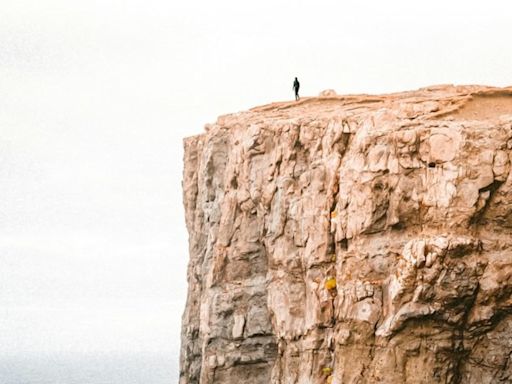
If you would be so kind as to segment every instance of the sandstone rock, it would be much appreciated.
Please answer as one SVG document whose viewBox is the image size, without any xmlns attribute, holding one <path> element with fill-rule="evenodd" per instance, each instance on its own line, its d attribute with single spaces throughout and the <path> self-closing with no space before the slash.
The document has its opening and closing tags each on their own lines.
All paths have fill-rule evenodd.
<svg viewBox="0 0 512 384">
<path fill-rule="evenodd" d="M 319 93 L 319 97 L 328 97 L 335 96 L 337 95 L 335 91 L 336 90 L 330 89 L 326 89 L 328 90 L 324 90 Z"/>
<path fill-rule="evenodd" d="M 226 116 L 207 126 L 206 133 L 185 140 L 184 199 L 187 227 L 190 235 L 189 294 L 183 317 L 180 384 L 355 383 L 512 383 L 512 184 L 512 89 L 450 85 L 425 88 L 417 91 L 377 96 L 341 96 L 328 92 L 317 98 L 303 98 L 300 103 L 277 103 Z"/>
</svg>

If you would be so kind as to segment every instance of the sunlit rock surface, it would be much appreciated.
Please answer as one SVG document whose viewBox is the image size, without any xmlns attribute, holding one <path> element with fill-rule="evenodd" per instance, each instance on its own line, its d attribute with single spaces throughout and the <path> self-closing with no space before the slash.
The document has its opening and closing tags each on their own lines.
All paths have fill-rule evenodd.
<svg viewBox="0 0 512 384">
<path fill-rule="evenodd" d="M 452 86 L 446 85 L 397 94 L 341 96 L 329 91 L 316 98 L 303 98 L 298 102 L 276 103 L 221 117 L 201 135 L 185 139 L 184 199 L 187 227 L 190 235 L 189 294 L 183 318 L 180 384 L 357 383 L 512 383 L 512 178 L 510 170 L 512 151 L 512 90 L 475 86 Z"/>
</svg>

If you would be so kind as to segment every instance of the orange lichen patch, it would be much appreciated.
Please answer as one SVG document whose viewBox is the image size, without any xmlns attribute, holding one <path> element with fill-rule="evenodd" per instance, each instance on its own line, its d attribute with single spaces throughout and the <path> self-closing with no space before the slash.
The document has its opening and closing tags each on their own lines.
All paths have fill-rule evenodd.
<svg viewBox="0 0 512 384">
<path fill-rule="evenodd" d="M 327 290 L 331 290 L 336 288 L 336 278 L 332 277 L 328 277 L 325 283 L 325 287 Z"/>
<path fill-rule="evenodd" d="M 337 216 L 337 211 L 332 211 L 330 214 L 331 219 L 335 219 Z"/>
</svg>

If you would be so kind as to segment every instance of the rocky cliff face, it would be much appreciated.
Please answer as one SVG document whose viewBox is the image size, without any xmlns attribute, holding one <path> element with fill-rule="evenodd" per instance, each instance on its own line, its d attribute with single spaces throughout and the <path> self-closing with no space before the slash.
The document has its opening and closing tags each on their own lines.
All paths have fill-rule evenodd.
<svg viewBox="0 0 512 384">
<path fill-rule="evenodd" d="M 180 383 L 262 383 L 512 383 L 512 174 L 510 170 L 512 151 L 512 88 L 438 86 L 411 92 L 378 96 L 326 96 L 304 99 L 299 102 L 273 104 L 222 117 L 202 135 L 185 139 L 184 201 L 190 241 L 189 294 L 183 320 Z"/>
</svg>

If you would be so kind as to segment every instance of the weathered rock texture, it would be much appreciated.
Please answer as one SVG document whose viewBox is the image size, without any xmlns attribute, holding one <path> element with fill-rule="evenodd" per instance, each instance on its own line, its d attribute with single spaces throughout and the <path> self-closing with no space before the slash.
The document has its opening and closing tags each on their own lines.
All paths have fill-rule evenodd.
<svg viewBox="0 0 512 384">
<path fill-rule="evenodd" d="M 184 201 L 190 241 L 189 294 L 183 321 L 180 383 L 284 383 L 512 383 L 512 175 L 510 168 L 512 153 L 512 90 L 473 86 L 438 86 L 411 92 L 378 96 L 330 96 L 303 99 L 299 102 L 273 104 L 222 117 L 202 135 L 185 139 Z"/>
</svg>

